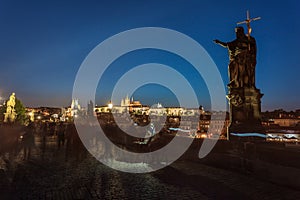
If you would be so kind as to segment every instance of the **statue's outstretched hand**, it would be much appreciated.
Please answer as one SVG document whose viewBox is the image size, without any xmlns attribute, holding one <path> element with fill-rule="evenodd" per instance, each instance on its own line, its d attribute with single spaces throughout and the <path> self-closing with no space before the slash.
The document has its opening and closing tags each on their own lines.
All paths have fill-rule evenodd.
<svg viewBox="0 0 300 200">
<path fill-rule="evenodd" d="M 218 39 L 214 39 L 216 40 L 213 40 L 216 44 L 220 44 L 220 41 Z"/>
<path fill-rule="evenodd" d="M 228 44 L 217 39 L 213 40 L 216 44 L 221 45 L 223 47 L 228 47 Z"/>
</svg>

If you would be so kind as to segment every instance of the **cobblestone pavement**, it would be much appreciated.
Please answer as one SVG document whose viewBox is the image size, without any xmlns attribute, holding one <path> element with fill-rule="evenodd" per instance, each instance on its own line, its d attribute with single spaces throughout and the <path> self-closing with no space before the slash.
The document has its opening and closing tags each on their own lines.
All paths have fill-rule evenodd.
<svg viewBox="0 0 300 200">
<path fill-rule="evenodd" d="M 193 177 L 196 179 L 200 179 L 206 183 L 206 191 L 208 192 L 203 194 L 207 194 L 211 193 L 214 199 L 220 199 L 228 194 L 227 193 L 221 194 L 225 190 L 230 193 L 232 192 L 245 197 L 247 199 L 292 199 L 290 200 L 300 199 L 300 191 L 294 189 L 276 185 L 262 180 L 258 180 L 257 178 L 238 173 L 208 166 L 192 162 L 176 162 L 172 164 L 172 167 L 185 173 L 185 175 Z"/>
<path fill-rule="evenodd" d="M 22 161 L 22 154 L 18 155 L 15 159 L 13 170 L 0 171 L 0 199 L 259 199 L 299 199 L 300 192 L 298 191 L 275 185 L 240 174 L 219 169 L 192 162 L 178 161 L 165 168 L 155 172 L 144 174 L 132 174 L 120 172 L 109 168 L 100 163 L 89 155 L 84 156 L 79 160 L 75 158 L 70 158 L 66 161 L 64 148 L 57 150 L 55 139 L 48 139 L 46 151 L 42 152 L 37 140 L 37 146 L 33 149 L 31 159 Z"/>
</svg>

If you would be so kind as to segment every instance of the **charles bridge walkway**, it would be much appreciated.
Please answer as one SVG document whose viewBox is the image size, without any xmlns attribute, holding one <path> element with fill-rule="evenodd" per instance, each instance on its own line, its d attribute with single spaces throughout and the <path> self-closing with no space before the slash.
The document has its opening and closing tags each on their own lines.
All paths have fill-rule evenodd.
<svg viewBox="0 0 300 200">
<path fill-rule="evenodd" d="M 46 143 L 43 147 L 41 137 L 35 136 L 35 147 L 32 149 L 30 158 L 24 160 L 22 150 L 14 156 L 2 155 L 0 161 L 0 199 L 92 199 L 274 199 L 300 199 L 300 192 L 296 189 L 276 184 L 250 176 L 252 175 L 227 170 L 203 164 L 196 161 L 180 159 L 169 166 L 154 172 L 142 174 L 133 174 L 116 171 L 102 164 L 87 153 L 81 153 L 78 155 L 69 155 L 66 158 L 66 147 L 57 148 L 56 137 L 48 137 Z"/>
</svg>

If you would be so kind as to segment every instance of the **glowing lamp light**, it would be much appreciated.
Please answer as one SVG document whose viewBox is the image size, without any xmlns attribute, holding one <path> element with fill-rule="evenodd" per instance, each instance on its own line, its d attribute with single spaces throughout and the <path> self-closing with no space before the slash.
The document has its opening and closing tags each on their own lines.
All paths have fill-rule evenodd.
<svg viewBox="0 0 300 200">
<path fill-rule="evenodd" d="M 111 101 L 108 105 L 108 108 L 111 109 L 113 108 L 113 105 Z"/>
</svg>

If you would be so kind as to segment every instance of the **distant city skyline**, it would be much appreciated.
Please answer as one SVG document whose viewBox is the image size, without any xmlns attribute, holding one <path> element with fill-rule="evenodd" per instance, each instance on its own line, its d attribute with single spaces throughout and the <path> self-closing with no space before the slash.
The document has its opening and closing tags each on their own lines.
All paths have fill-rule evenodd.
<svg viewBox="0 0 300 200">
<path fill-rule="evenodd" d="M 183 33 L 194 39 L 205 48 L 216 64 L 226 85 L 228 81 L 227 65 L 229 61 L 227 51 L 213 43 L 213 39 L 219 39 L 223 41 L 231 41 L 235 39 L 234 29 L 237 22 L 245 19 L 247 9 L 253 18 L 259 16 L 263 18 L 252 24 L 253 31 L 252 36 L 256 38 L 258 47 L 256 77 L 256 84 L 264 95 L 262 99 L 262 111 L 282 108 L 286 111 L 300 109 L 299 77 L 300 72 L 298 51 L 300 44 L 300 26 L 298 10 L 300 3 L 296 1 L 274 2 L 251 0 L 241 2 L 236 0 L 224 1 L 188 1 L 176 0 L 174 1 L 153 1 L 149 2 L 131 1 L 120 3 L 116 1 L 96 2 L 85 3 L 80 1 L 69 2 L 53 1 L 49 2 L 31 1 L 1 1 L 0 6 L 0 22 L 2 26 L 0 36 L 0 102 L 5 101 L 13 91 L 27 107 L 37 107 L 42 106 L 61 107 L 70 106 L 72 98 L 72 89 L 76 74 L 81 64 L 90 51 L 102 41 L 120 32 L 139 27 L 162 27 L 172 29 Z M 179 57 L 167 52 L 150 49 L 146 49 L 128 53 L 113 62 L 100 81 L 98 87 L 95 104 L 104 105 L 110 100 L 110 95 L 116 81 L 126 72 L 136 66 L 149 62 L 164 64 L 170 66 L 185 76 L 197 93 L 199 105 L 190 105 L 195 108 L 202 104 L 206 109 L 210 107 L 209 93 L 205 83 L 200 75 L 196 75 L 190 63 Z M 159 102 L 167 107 L 179 105 L 175 95 L 167 88 L 156 85 L 146 85 L 141 87 L 133 94 L 134 98 L 140 100 L 143 104 L 150 105 Z M 175 81 L 170 77 L 166 75 L 166 80 Z M 89 102 L 83 102 L 84 106 Z"/>
</svg>

